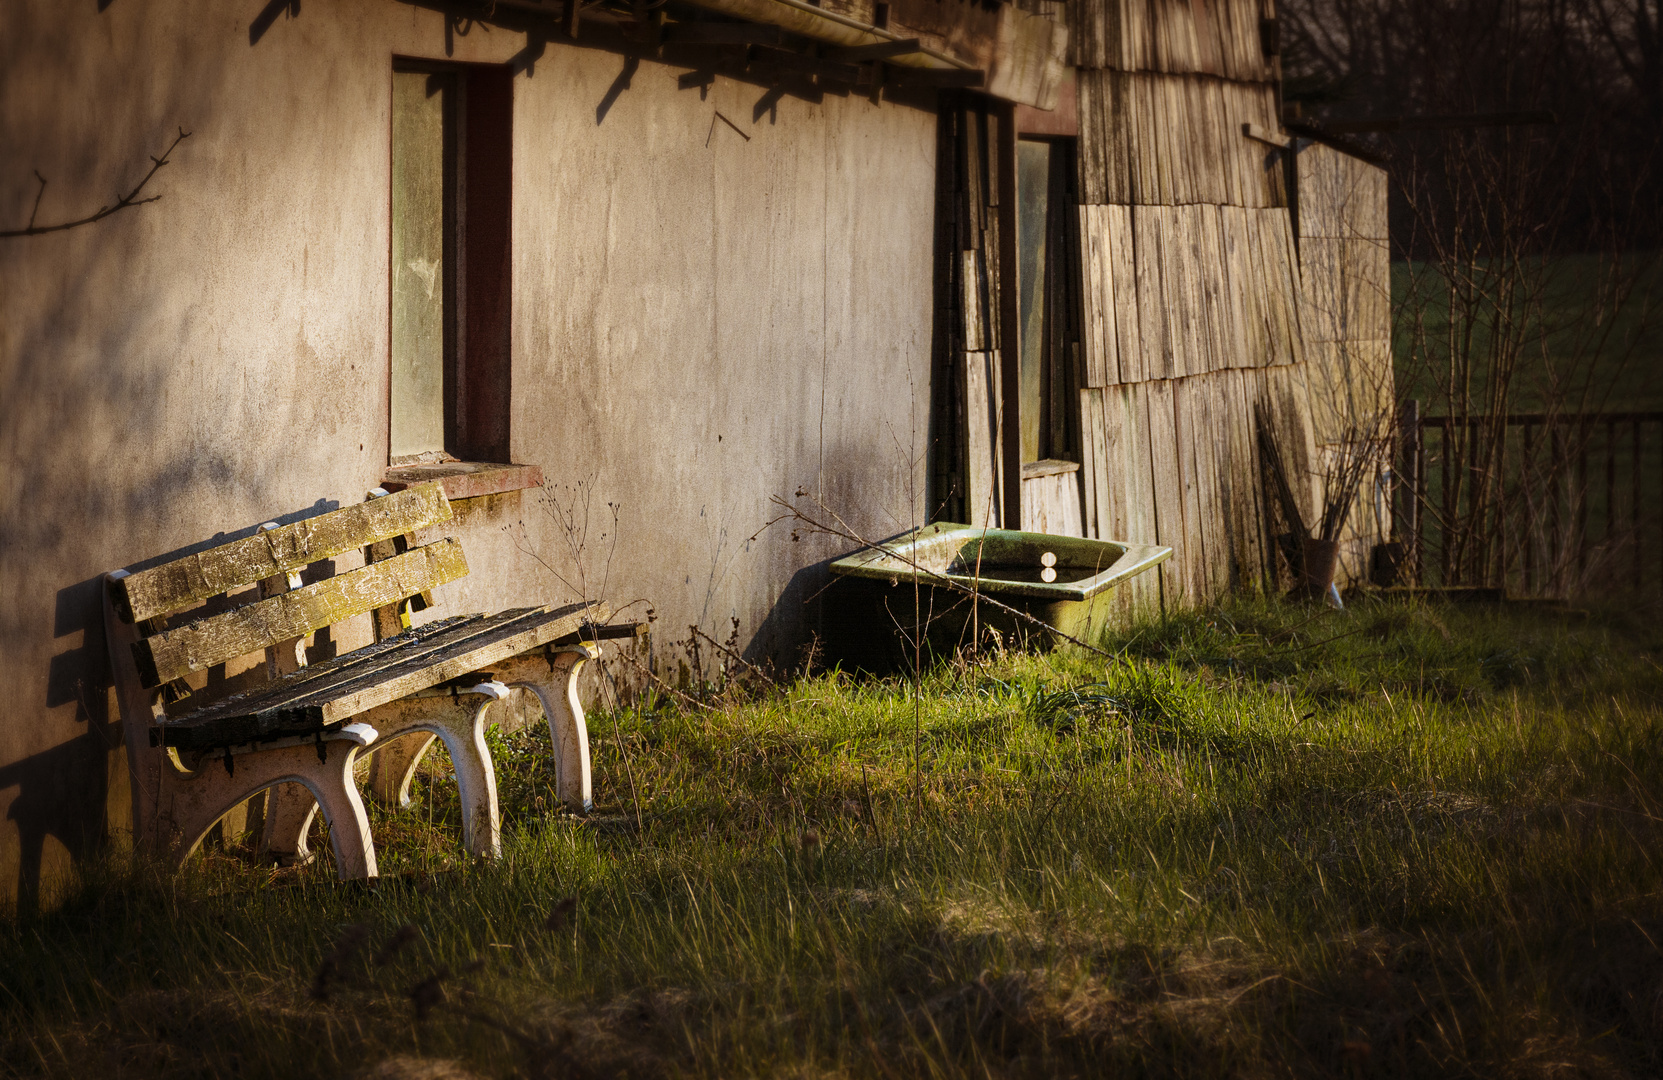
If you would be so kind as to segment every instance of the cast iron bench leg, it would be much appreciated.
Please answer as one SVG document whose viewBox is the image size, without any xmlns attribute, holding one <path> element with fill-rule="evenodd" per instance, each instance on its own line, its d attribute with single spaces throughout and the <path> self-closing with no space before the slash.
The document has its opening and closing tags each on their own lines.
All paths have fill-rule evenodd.
<svg viewBox="0 0 1663 1080">
<path fill-rule="evenodd" d="M 591 762 L 584 712 L 578 692 L 578 677 L 585 662 L 599 657 L 599 646 L 586 642 L 556 652 L 552 658 L 553 670 L 548 679 L 511 683 L 512 687 L 528 690 L 538 698 L 547 720 L 556 761 L 556 795 L 572 812 L 585 813 L 592 809 Z"/>
<path fill-rule="evenodd" d="M 292 782 L 301 786 L 321 809 L 328 823 L 338 870 L 343 879 L 360 879 L 378 876 L 376 860 L 366 815 L 352 775 L 358 750 L 376 739 L 376 730 L 364 724 L 352 724 L 320 743 L 269 749 L 231 756 L 232 770 L 228 772 L 217 758 L 205 758 L 195 772 L 176 776 L 170 786 L 169 816 L 180 834 L 174 857 L 180 863 L 194 850 L 218 819 L 257 791 Z"/>
<path fill-rule="evenodd" d="M 371 772 L 371 795 L 387 806 L 407 806 L 408 792 L 416 768 L 435 735 L 446 745 L 457 778 L 463 818 L 463 845 L 474 855 L 494 858 L 500 855 L 500 821 L 493 762 L 485 737 L 490 706 L 508 695 L 509 689 L 501 684 L 486 681 L 456 695 L 411 698 L 385 705 L 364 715 L 388 741 L 397 739 L 396 752 L 383 761 L 379 748 Z"/>
</svg>

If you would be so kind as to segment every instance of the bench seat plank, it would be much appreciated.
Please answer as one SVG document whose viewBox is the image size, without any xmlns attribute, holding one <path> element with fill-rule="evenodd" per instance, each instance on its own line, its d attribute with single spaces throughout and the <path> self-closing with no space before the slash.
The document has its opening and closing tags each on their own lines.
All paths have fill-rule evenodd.
<svg viewBox="0 0 1663 1080">
<path fill-rule="evenodd" d="M 127 575 L 111 585 L 111 603 L 124 622 L 142 621 L 188 608 L 209 598 L 281 574 L 302 569 L 312 563 L 451 519 L 452 510 L 439 484 L 431 483 L 413 486 L 395 494 L 295 522 Z"/>
<path fill-rule="evenodd" d="M 251 691 L 156 725 L 161 744 L 184 750 L 206 750 L 329 731 L 363 712 L 457 678 L 577 632 L 585 623 L 607 618 L 603 604 L 515 609 L 488 617 L 475 616 L 443 621 L 436 630 L 426 626 L 352 654 L 347 661 L 323 672 L 325 664 L 311 665 Z"/>
<path fill-rule="evenodd" d="M 381 607 L 463 577 L 468 571 L 459 543 L 448 538 L 388 559 L 141 639 L 132 649 L 141 681 L 150 688 L 289 639 L 298 638 L 349 617 Z"/>
</svg>

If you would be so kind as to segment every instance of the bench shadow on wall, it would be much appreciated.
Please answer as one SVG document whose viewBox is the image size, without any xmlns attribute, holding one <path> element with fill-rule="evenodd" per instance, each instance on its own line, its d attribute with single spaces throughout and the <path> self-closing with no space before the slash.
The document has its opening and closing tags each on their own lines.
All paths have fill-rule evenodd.
<svg viewBox="0 0 1663 1080">
<path fill-rule="evenodd" d="M 53 656 L 48 667 L 45 706 L 51 710 L 74 704 L 77 722 L 87 725 L 83 733 L 40 753 L 0 767 L 0 793 L 13 786 L 19 789 L 7 815 L 19 832 L 19 854 L 16 911 L 24 916 L 40 910 L 43 866 L 48 837 L 60 844 L 75 867 L 112 849 L 118 836 L 132 827 L 120 715 L 114 703 L 111 672 L 103 624 L 102 573 L 57 591 L 53 638 L 60 639 L 80 634 L 80 645 Z M 130 571 L 142 570 L 254 534 L 257 524 L 127 565 Z M 240 687 L 221 664 L 208 670 L 204 696 L 230 692 Z M 287 524 L 340 508 L 338 501 L 321 499 L 306 509 L 263 520 Z M 313 662 L 333 657 L 336 646 L 326 630 L 319 631 L 307 653 Z M 301 577 L 307 583 L 335 575 L 334 560 L 325 560 L 308 567 Z M 203 615 L 225 606 L 222 600 L 205 608 Z"/>
</svg>

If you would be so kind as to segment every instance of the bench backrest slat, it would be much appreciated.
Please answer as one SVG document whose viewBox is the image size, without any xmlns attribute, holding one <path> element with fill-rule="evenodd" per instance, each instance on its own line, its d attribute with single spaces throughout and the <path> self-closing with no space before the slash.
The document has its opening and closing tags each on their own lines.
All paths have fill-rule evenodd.
<svg viewBox="0 0 1663 1080">
<path fill-rule="evenodd" d="M 256 534 L 126 576 L 110 584 L 112 605 L 125 622 L 143 621 L 189 608 L 211 597 L 257 583 L 266 578 L 299 570 L 312 563 L 451 519 L 451 506 L 438 483 L 428 483 Z"/>
<path fill-rule="evenodd" d="M 289 639 L 300 637 L 343 620 L 461 578 L 468 573 L 460 544 L 450 538 L 333 577 L 136 641 L 132 649 L 141 682 L 151 688 Z M 364 505 L 390 502 L 393 496 Z"/>
</svg>

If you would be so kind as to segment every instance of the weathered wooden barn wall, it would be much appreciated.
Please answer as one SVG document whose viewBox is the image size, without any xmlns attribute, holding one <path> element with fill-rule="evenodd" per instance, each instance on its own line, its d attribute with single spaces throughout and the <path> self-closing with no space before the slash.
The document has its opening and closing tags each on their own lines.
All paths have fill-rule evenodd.
<svg viewBox="0 0 1663 1080">
<path fill-rule="evenodd" d="M 936 468 L 932 486 L 939 504 L 930 508 L 937 518 L 999 528 L 1005 520 L 1004 415 L 1001 398 L 1001 356 L 1005 311 L 1002 296 L 999 149 L 1009 117 L 982 98 L 951 99 L 942 111 L 937 152 L 939 228 L 935 332 L 943 364 L 934 385 L 936 428 L 932 433 Z"/>
<path fill-rule="evenodd" d="M 32 168 L 50 179 L 38 212 L 41 223 L 83 215 L 132 183 L 181 125 L 191 133 L 150 189 L 163 199 L 77 230 L 0 243 L 0 669 L 11 703 L 0 726 L 0 903 L 45 886 L 124 829 L 128 800 L 100 627 L 98 576 L 281 516 L 361 500 L 387 466 L 391 65 L 394 55 L 445 59 L 448 40 L 440 14 L 384 0 L 283 7 L 184 0 L 65 5 L 34 0 L 9 4 L 0 53 L 0 222 L 21 227 L 37 194 Z M 706 92 L 678 89 L 676 69 L 551 42 L 528 52 L 526 36 L 478 25 L 450 41 L 454 61 L 536 60 L 513 79 L 512 456 L 543 468 L 549 487 L 459 504 L 457 526 L 473 575 L 439 593 L 436 614 L 570 599 L 576 585 L 642 617 L 651 603 L 661 644 L 697 623 L 720 638 L 737 617 L 743 641 L 789 642 L 822 560 L 847 546 L 764 531 L 772 496 L 810 488 L 863 529 L 889 536 L 921 518 L 923 484 L 908 443 L 928 430 L 935 116 L 862 98 L 780 99 L 772 116 L 752 117 L 763 88 L 717 79 Z M 569 532 L 552 512 L 551 499 L 579 509 Z"/>
<path fill-rule="evenodd" d="M 1301 319 L 1309 362 L 1309 390 L 1318 455 L 1330 459 L 1360 445 L 1382 446 L 1390 436 L 1396 405 L 1391 346 L 1390 257 L 1387 224 L 1387 177 L 1384 169 L 1322 144 L 1300 139 L 1295 149 L 1298 229 L 1302 292 Z M 1340 575 L 1343 581 L 1367 580 L 1371 547 L 1392 534 L 1388 457 L 1380 454 L 1341 540 Z"/>
<path fill-rule="evenodd" d="M 1079 73 L 1081 240 L 1085 266 L 1084 492 L 1087 535 L 1171 545 L 1175 558 L 1125 591 L 1124 601 L 1132 610 L 1190 605 L 1275 582 L 1280 569 L 1274 538 L 1286 526 L 1263 496 L 1255 418 L 1268 423 L 1297 477 L 1309 477 L 1316 452 L 1307 393 L 1307 347 L 1300 326 L 1301 285 L 1282 151 L 1243 135 L 1244 123 L 1279 131 L 1274 63 L 1265 51 L 1260 21 L 1274 13 L 1258 0 L 1082 0 L 1072 41 Z M 1296 484 L 1309 518 L 1311 486 Z"/>
</svg>

